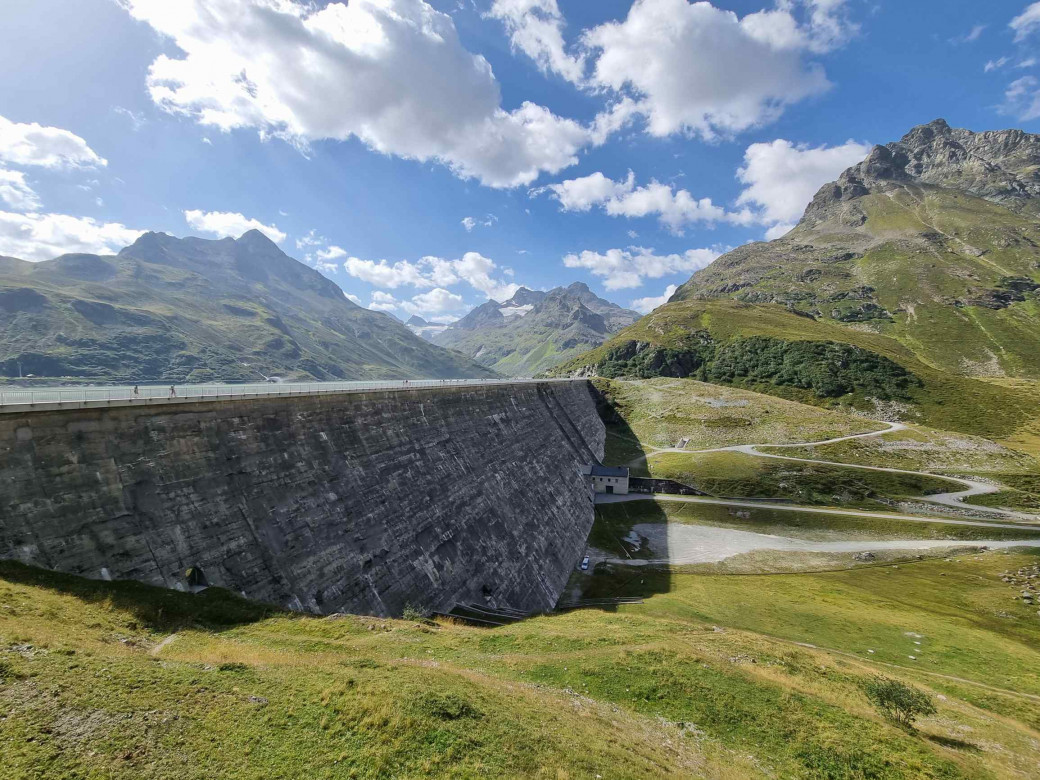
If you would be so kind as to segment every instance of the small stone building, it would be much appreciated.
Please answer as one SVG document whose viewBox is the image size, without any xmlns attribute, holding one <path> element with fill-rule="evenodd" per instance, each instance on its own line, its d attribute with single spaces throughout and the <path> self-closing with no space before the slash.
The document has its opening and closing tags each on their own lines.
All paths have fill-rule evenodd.
<svg viewBox="0 0 1040 780">
<path fill-rule="evenodd" d="M 591 480 L 594 492 L 612 494 L 629 494 L 629 469 L 625 467 L 610 467 L 592 463 L 588 468 L 587 472 Z"/>
</svg>

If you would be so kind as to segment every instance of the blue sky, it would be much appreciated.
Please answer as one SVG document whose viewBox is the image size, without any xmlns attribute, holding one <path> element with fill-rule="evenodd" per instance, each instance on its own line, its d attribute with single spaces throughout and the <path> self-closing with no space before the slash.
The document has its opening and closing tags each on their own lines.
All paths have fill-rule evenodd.
<svg viewBox="0 0 1040 780">
<path fill-rule="evenodd" d="M 973 130 L 1040 127 L 1040 2 L 953 0 L 739 0 L 692 4 L 684 0 L 359 0 L 313 3 L 278 0 L 5 0 L 0 15 L 0 253 L 39 261 L 69 251 L 115 251 L 145 229 L 217 238 L 260 225 L 286 252 L 317 267 L 362 305 L 445 321 L 492 297 L 503 299 L 519 284 L 541 289 L 581 280 L 609 299 L 648 311 L 665 292 L 728 247 L 781 234 L 796 219 L 816 188 L 865 155 L 869 144 L 896 140 L 912 126 L 940 117 Z"/>
</svg>

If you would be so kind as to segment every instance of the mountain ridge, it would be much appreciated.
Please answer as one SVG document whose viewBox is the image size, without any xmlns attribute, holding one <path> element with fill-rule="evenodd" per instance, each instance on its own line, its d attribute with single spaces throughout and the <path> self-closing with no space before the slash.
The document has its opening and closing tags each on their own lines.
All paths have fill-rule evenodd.
<svg viewBox="0 0 1040 780">
<path fill-rule="evenodd" d="M 825 405 L 845 404 L 895 418 L 928 421 L 948 429 L 1008 437 L 1040 413 L 1038 397 L 1028 384 L 1040 379 L 1040 225 L 1034 215 L 1040 207 L 1040 137 L 1016 130 L 973 133 L 938 120 L 912 129 L 899 141 L 873 148 L 867 157 L 818 190 L 799 224 L 782 238 L 740 246 L 693 275 L 663 306 L 592 351 L 554 369 L 554 373 L 588 376 L 690 376 Z M 1027 383 L 1023 387 L 1001 386 L 1008 378 Z"/>
<path fill-rule="evenodd" d="M 473 309 L 465 316 L 444 330 L 431 336 L 434 343 L 455 349 L 497 372 L 518 376 L 536 375 L 585 350 L 601 343 L 613 333 L 637 320 L 640 315 L 596 296 L 583 282 L 575 282 L 568 286 L 541 292 L 522 287 L 509 299 L 501 303 L 490 300 Z"/>
<path fill-rule="evenodd" d="M 253 381 L 270 376 L 304 379 L 340 379 L 490 376 L 489 372 L 460 355 L 429 345 L 388 315 L 361 308 L 347 299 L 337 284 L 284 253 L 260 231 L 249 231 L 237 239 L 176 238 L 160 232 L 146 233 L 115 255 L 69 254 L 38 263 L 7 261 L 0 265 L 0 375 L 76 379 L 88 381 Z"/>
</svg>

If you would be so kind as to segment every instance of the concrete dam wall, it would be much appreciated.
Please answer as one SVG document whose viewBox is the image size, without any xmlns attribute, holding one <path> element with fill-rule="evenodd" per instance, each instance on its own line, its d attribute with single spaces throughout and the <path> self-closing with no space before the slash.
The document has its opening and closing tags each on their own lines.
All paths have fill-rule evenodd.
<svg viewBox="0 0 1040 780">
<path fill-rule="evenodd" d="M 441 611 L 461 602 L 534 611 L 553 608 L 582 549 L 594 518 L 589 489 L 579 467 L 602 457 L 605 435 L 588 383 L 577 381 L 182 403 L 0 414 L 0 556 L 93 578 L 134 579 L 169 587 L 187 587 L 186 570 L 199 569 L 206 582 L 240 592 L 250 598 L 315 612 L 348 611 L 381 615 L 398 615 L 407 603 Z"/>
</svg>

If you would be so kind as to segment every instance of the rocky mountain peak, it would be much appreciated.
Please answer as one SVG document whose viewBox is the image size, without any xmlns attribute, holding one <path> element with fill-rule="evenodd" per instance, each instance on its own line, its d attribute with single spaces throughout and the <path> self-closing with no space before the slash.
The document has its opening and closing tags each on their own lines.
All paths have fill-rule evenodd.
<svg viewBox="0 0 1040 780">
<path fill-rule="evenodd" d="M 535 305 L 544 300 L 546 293 L 542 291 L 531 290 L 525 287 L 520 287 L 509 300 L 504 303 L 503 306 L 520 306 Z"/>
<path fill-rule="evenodd" d="M 812 225 L 826 219 L 835 204 L 850 201 L 871 193 L 882 193 L 907 184 L 921 184 L 963 191 L 1019 211 L 1036 209 L 1035 199 L 1040 199 L 1040 136 L 1014 130 L 976 132 L 952 127 L 942 118 L 914 127 L 898 141 L 873 148 L 865 160 L 842 173 L 838 180 L 821 188 L 806 211 L 805 218 Z"/>
</svg>

